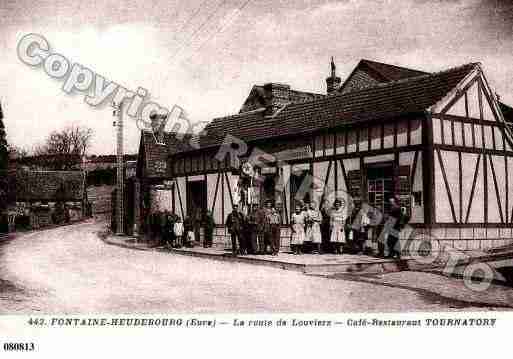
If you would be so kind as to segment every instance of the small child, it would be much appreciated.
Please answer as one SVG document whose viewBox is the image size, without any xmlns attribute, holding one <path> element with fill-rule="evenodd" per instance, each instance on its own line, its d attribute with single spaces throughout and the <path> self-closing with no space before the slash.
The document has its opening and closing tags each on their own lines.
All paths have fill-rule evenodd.
<svg viewBox="0 0 513 359">
<path fill-rule="evenodd" d="M 176 247 L 181 249 L 183 242 L 184 227 L 181 218 L 178 216 L 174 225 L 174 231 L 176 239 Z"/>
<path fill-rule="evenodd" d="M 188 216 L 186 216 L 183 223 L 184 229 L 183 241 L 183 245 L 189 248 L 193 248 L 195 239 L 194 232 L 193 223 L 191 218 Z"/>
</svg>

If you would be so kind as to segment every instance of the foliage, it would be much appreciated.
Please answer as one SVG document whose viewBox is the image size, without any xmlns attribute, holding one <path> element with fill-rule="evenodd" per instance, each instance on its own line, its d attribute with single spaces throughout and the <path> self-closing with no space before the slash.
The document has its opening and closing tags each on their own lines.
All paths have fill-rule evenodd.
<svg viewBox="0 0 513 359">
<path fill-rule="evenodd" d="M 47 168 L 55 170 L 68 170 L 72 169 L 81 162 L 82 158 L 87 152 L 91 144 L 93 134 L 93 130 L 88 127 L 83 127 L 75 125 L 71 125 L 59 131 L 53 131 L 47 138 L 44 144 L 36 147 L 34 151 L 35 157 L 38 157 Z"/>
</svg>

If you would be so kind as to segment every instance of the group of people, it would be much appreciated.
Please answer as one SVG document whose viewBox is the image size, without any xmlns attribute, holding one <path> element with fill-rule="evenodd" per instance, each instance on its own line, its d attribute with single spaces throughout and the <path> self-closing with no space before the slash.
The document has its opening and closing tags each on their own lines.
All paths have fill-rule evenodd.
<svg viewBox="0 0 513 359">
<path fill-rule="evenodd" d="M 304 253 L 307 248 L 313 253 L 321 254 L 325 252 L 340 254 L 347 251 L 362 254 L 365 249 L 365 243 L 369 238 L 369 232 L 372 228 L 370 215 L 360 216 L 358 226 L 353 226 L 351 221 L 356 213 L 349 213 L 345 200 L 341 198 L 337 198 L 330 209 L 320 209 L 316 202 L 300 203 L 295 207 L 295 211 L 291 216 L 290 226 L 291 230 L 290 245 L 292 252 L 297 255 Z M 282 221 L 281 215 L 272 202 L 268 201 L 263 209 L 255 204 L 251 205 L 247 215 L 241 212 L 238 205 L 234 203 L 232 212 L 227 216 L 225 223 L 231 238 L 232 255 L 262 254 L 278 255 L 281 243 L 280 236 Z M 202 215 L 186 216 L 184 220 L 174 213 L 168 211 L 151 213 L 147 219 L 148 232 L 151 238 L 171 248 L 193 247 L 198 238 L 202 226 L 204 238 L 203 247 L 213 247 L 213 236 L 216 225 L 211 212 L 207 211 Z M 399 245 L 399 234 L 405 223 L 405 216 L 396 197 L 391 197 L 390 202 L 390 210 L 388 216 L 396 219 L 386 238 L 387 256 L 400 258 L 401 252 Z M 385 257 L 385 244 L 378 242 L 378 255 Z"/>
<path fill-rule="evenodd" d="M 336 199 L 332 208 L 328 211 L 323 213 L 314 202 L 307 204 L 298 204 L 295 208 L 295 212 L 291 218 L 291 226 L 292 230 L 291 241 L 291 249 L 294 254 L 301 254 L 303 248 L 306 242 L 313 244 L 313 253 L 322 254 L 323 232 L 321 228 L 329 217 L 329 241 L 332 252 L 338 254 L 342 254 L 343 250 L 343 244 L 347 242 L 347 233 L 345 224 L 347 216 L 347 212 L 344 199 Z M 325 239 L 328 236 L 324 235 Z"/>
<path fill-rule="evenodd" d="M 152 213 L 148 217 L 148 221 L 147 225 L 149 234 L 151 239 L 158 241 L 160 245 L 165 245 L 171 248 L 193 247 L 199 235 L 199 227 L 201 226 L 204 231 L 204 236 L 203 247 L 212 247 L 213 241 L 213 235 L 215 224 L 213 217 L 210 211 L 206 212 L 199 221 L 194 219 L 190 216 L 186 216 L 183 221 L 181 217 L 170 211 L 161 211 Z"/>
<path fill-rule="evenodd" d="M 266 203 L 265 208 L 260 208 L 255 204 L 252 205 L 247 216 L 239 211 L 239 206 L 235 204 L 231 213 L 227 216 L 225 224 L 231 237 L 232 251 L 232 255 L 261 254 L 265 254 L 278 255 L 280 248 L 280 227 L 282 222 L 280 214 L 270 201 Z"/>
<path fill-rule="evenodd" d="M 360 254 L 364 253 L 371 229 L 383 231 L 383 224 L 371 224 L 372 213 L 362 215 L 355 210 L 351 214 L 344 198 L 337 198 L 329 209 L 319 207 L 315 202 L 301 203 L 296 206 L 290 222 L 291 231 L 290 246 L 293 253 L 299 255 L 307 249 L 313 253 L 321 254 L 325 252 L 339 254 L 346 252 Z M 236 204 L 226 220 L 226 225 L 231 237 L 232 251 L 233 255 L 258 254 L 268 254 L 277 255 L 280 249 L 280 237 L 281 215 L 269 201 L 264 208 L 258 208 L 255 204 L 250 210 L 247 216 L 241 213 Z M 406 221 L 406 215 L 399 205 L 399 200 L 395 197 L 391 197 L 388 216 L 396 219 L 392 227 L 387 230 L 386 244 L 378 242 L 378 256 L 385 257 L 385 248 L 388 247 L 387 258 L 400 258 L 401 252 L 399 245 L 399 234 Z M 358 213 L 360 216 L 358 226 L 354 226 L 352 221 Z"/>
</svg>

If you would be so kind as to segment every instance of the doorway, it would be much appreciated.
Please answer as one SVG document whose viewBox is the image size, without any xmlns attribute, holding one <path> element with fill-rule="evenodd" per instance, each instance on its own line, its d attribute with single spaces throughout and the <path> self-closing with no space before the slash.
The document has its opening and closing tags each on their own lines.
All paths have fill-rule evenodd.
<svg viewBox="0 0 513 359">
<path fill-rule="evenodd" d="M 197 181 L 193 181 L 187 182 L 186 190 L 187 192 L 187 216 L 192 220 L 194 228 L 195 240 L 200 242 L 201 238 L 201 233 L 200 229 L 207 209 L 207 186 L 205 180 L 201 180 Z"/>
</svg>

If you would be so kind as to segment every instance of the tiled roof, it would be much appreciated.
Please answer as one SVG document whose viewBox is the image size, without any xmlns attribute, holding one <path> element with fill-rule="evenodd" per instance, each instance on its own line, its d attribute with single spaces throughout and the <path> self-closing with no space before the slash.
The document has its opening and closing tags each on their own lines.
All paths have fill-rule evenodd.
<svg viewBox="0 0 513 359">
<path fill-rule="evenodd" d="M 87 158 L 87 160 L 91 163 L 116 163 L 117 161 L 117 157 L 114 153 L 113 155 L 94 155 Z M 124 157 L 124 161 L 136 160 L 137 158 L 137 154 L 125 154 Z"/>
<path fill-rule="evenodd" d="M 428 73 L 411 69 L 364 59 L 362 58 L 343 83 L 337 90 L 339 92 L 344 93 L 378 85 L 379 84 L 424 75 Z"/>
<path fill-rule="evenodd" d="M 390 81 L 395 81 L 427 74 L 426 72 L 398 66 L 362 59 L 359 64 L 366 65 L 377 72 L 387 80 Z"/>
<path fill-rule="evenodd" d="M 221 144 L 224 137 L 229 134 L 243 140 L 248 141 L 276 136 L 297 134 L 363 121 L 388 118 L 405 114 L 418 113 L 422 112 L 440 100 L 475 68 L 477 64 L 469 64 L 432 74 L 427 74 L 382 84 L 360 90 L 330 96 L 305 102 L 288 104 L 272 117 L 265 117 L 263 111 L 254 111 L 215 119 L 204 129 L 208 132 L 201 140 L 201 147 Z"/>
<path fill-rule="evenodd" d="M 16 172 L 16 200 L 21 202 L 24 201 L 55 201 L 59 199 L 69 201 L 80 201 L 83 200 L 85 179 L 83 171 L 27 171 L 21 170 Z"/>
<path fill-rule="evenodd" d="M 285 84 L 270 83 L 266 85 L 254 85 L 239 112 L 242 113 L 254 110 L 266 106 L 269 101 L 273 103 L 280 104 L 283 102 L 289 103 L 290 102 L 301 102 L 324 97 L 327 95 L 303 91 L 295 90 L 290 88 L 290 86 Z M 276 89 L 278 87 L 279 95 L 275 92 L 271 94 L 271 98 L 270 99 L 266 93 L 265 87 L 270 85 Z"/>
<path fill-rule="evenodd" d="M 156 139 L 153 133 L 149 131 L 141 131 L 141 146 L 138 160 L 144 161 L 145 168 L 143 169 L 144 173 L 144 176 L 150 177 L 157 176 L 157 177 L 166 175 L 159 171 L 159 165 L 156 165 L 156 161 L 162 161 L 167 162 L 168 155 L 179 152 L 185 152 L 199 148 L 199 144 L 197 147 L 198 140 L 196 135 L 172 132 L 165 132 L 162 140 L 162 144 L 157 143 Z"/>
</svg>

